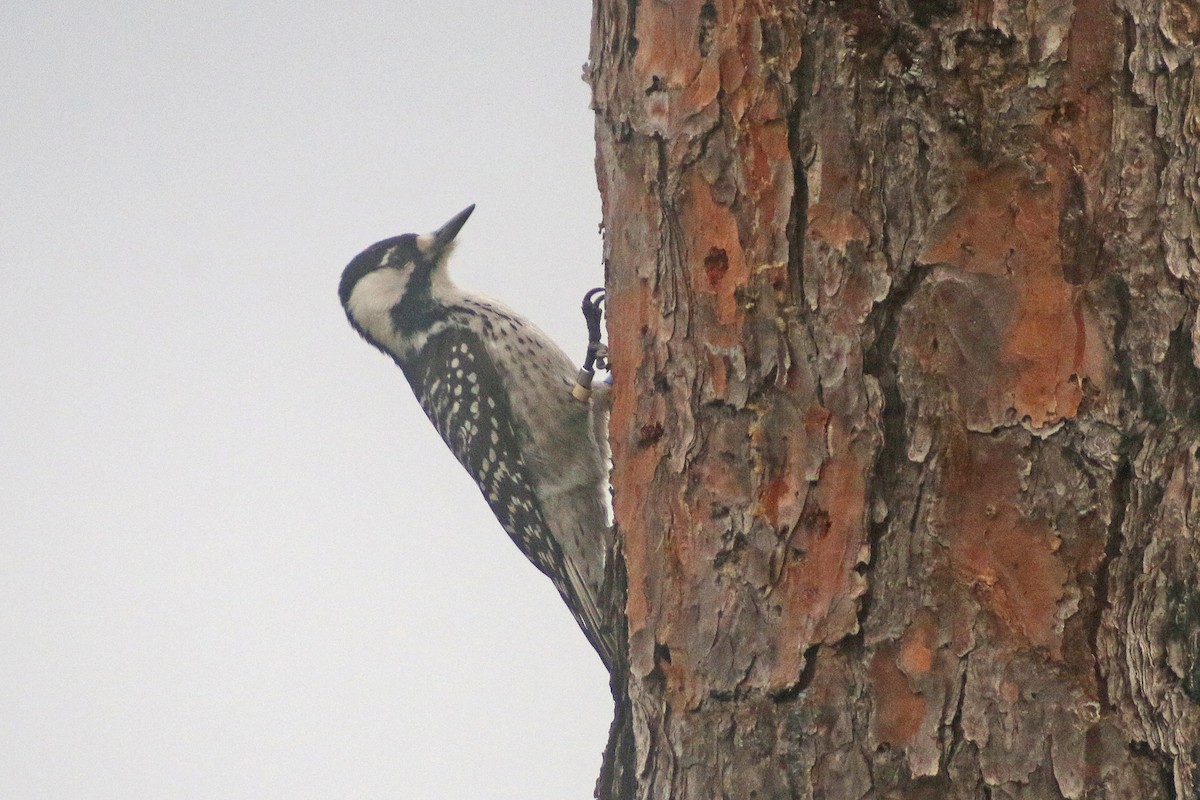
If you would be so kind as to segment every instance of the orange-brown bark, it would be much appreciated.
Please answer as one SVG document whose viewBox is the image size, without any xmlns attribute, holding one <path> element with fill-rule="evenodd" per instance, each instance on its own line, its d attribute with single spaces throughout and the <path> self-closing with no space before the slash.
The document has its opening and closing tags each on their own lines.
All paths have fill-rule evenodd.
<svg viewBox="0 0 1200 800">
<path fill-rule="evenodd" d="M 629 572 L 630 676 L 638 797 L 1183 798 L 1200 792 L 1200 501 L 1200 415 L 1196 414 L 1200 287 L 1200 25 L 1187 0 L 1073 0 L 1055 5 L 1016 0 L 800 3 L 730 0 L 597 0 L 590 74 L 597 114 L 597 170 L 604 206 L 614 398 L 612 418 L 615 506 Z"/>
</svg>

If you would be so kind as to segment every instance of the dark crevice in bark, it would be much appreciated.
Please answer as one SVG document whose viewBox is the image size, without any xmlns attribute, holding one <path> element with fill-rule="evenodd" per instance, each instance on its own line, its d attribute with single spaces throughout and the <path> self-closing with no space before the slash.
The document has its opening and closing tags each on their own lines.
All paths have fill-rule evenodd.
<svg viewBox="0 0 1200 800">
<path fill-rule="evenodd" d="M 810 198 L 807 173 L 811 162 L 812 144 L 809 132 L 805 130 L 806 115 L 814 88 L 818 66 L 817 33 L 807 32 L 802 35 L 801 55 L 789 78 L 792 104 L 787 115 L 788 146 L 792 162 L 793 192 L 785 231 L 789 244 L 787 270 L 788 297 L 787 320 L 799 330 L 792 337 L 803 337 L 807 342 L 811 359 L 819 358 L 817 338 L 814 334 L 813 323 L 805 297 L 805 249 L 808 236 L 808 218 Z M 823 408 L 826 404 L 823 386 L 818 375 L 814 387 L 817 402 Z"/>
<path fill-rule="evenodd" d="M 1108 692 L 1108 687 L 1098 649 L 1098 638 L 1105 610 L 1110 606 L 1109 582 L 1112 562 L 1121 554 L 1122 533 L 1133 490 L 1133 459 L 1141 448 L 1143 439 L 1139 436 L 1124 436 L 1118 448 L 1119 458 L 1111 489 L 1112 508 L 1103 558 L 1097 567 L 1094 591 L 1095 607 L 1088 631 L 1088 640 L 1093 659 L 1099 701 L 1104 709 L 1110 711 L 1115 710 Z"/>
<path fill-rule="evenodd" d="M 1075 286 L 1089 283 L 1099 271 L 1103 241 L 1087 202 L 1086 188 L 1083 179 L 1079 174 L 1073 172 L 1068 175 L 1060 214 L 1058 235 L 1064 279 Z"/>
<path fill-rule="evenodd" d="M 961 666 L 961 674 L 958 686 L 958 694 L 954 714 L 948 725 L 949 741 L 942 749 L 939 773 L 948 774 L 948 767 L 964 741 L 962 726 L 962 721 L 968 671 L 967 661 L 970 656 L 963 656 Z"/>
<path fill-rule="evenodd" d="M 928 27 L 933 23 L 958 11 L 960 5 L 954 0 L 911 0 L 910 5 L 915 23 L 922 27 Z"/>
<path fill-rule="evenodd" d="M 1122 14 L 1124 32 L 1121 75 L 1124 85 L 1124 94 L 1135 106 L 1144 108 L 1146 104 L 1134 90 L 1134 76 L 1130 66 L 1130 59 L 1136 45 L 1136 31 L 1137 25 L 1131 14 L 1127 11 Z"/>
<path fill-rule="evenodd" d="M 798 680 L 795 685 L 795 695 L 797 696 L 807 689 L 811 684 L 815 673 L 820 644 L 815 644 L 806 649 L 804 655 L 805 661 L 805 665 Z"/>
<path fill-rule="evenodd" d="M 1166 404 L 1171 400 L 1163 395 L 1164 389 L 1169 389 L 1165 381 L 1156 381 L 1152 366 L 1145 365 L 1126 343 L 1128 327 L 1133 315 L 1132 293 L 1128 284 L 1121 277 L 1114 277 L 1112 291 L 1116 309 L 1114 321 L 1113 344 L 1114 359 L 1117 366 L 1117 380 L 1124 394 L 1124 401 L 1121 405 L 1121 425 L 1125 436 L 1138 436 L 1146 424 L 1159 425 L 1168 419 L 1169 412 Z M 1170 349 L 1178 345 L 1173 331 L 1165 363 L 1170 366 L 1173 355 Z M 1184 354 L 1184 358 L 1190 366 L 1190 355 Z M 1135 410 L 1133 414 L 1127 413 L 1129 409 Z"/>
<path fill-rule="evenodd" d="M 593 796 L 599 800 L 631 800 L 636 796 L 637 784 L 635 752 L 632 722 L 632 709 L 627 690 L 615 677 L 612 686 L 614 698 L 614 719 L 610 727 L 609 738 L 603 757 L 601 769 Z"/>
<path fill-rule="evenodd" d="M 804 666 L 797 680 L 781 691 L 771 694 L 771 699 L 780 704 L 791 702 L 800 696 L 811 684 L 815 674 L 817 658 L 821 645 L 817 643 L 806 648 L 804 654 Z"/>
<path fill-rule="evenodd" d="M 804 244 L 806 236 L 809 195 L 807 179 L 807 138 L 801 129 L 804 116 L 815 78 L 815 49 L 812 35 L 804 37 L 801 57 L 791 76 L 793 105 L 787 118 L 788 132 L 788 144 L 793 166 L 793 192 L 786 231 L 789 244 L 788 277 L 793 302 L 799 309 L 804 309 Z"/>
<path fill-rule="evenodd" d="M 635 33 L 639 2 L 641 0 L 628 0 L 627 5 L 627 44 L 625 50 L 628 57 L 631 61 L 636 54 L 639 44 L 638 40 Z M 619 48 L 614 47 L 613 50 L 619 52 Z"/>
<path fill-rule="evenodd" d="M 716 136 L 723 133 L 722 122 L 718 118 L 712 125 L 703 130 L 698 132 L 691 138 L 687 150 L 680 158 L 679 169 L 684 170 L 691 168 L 696 164 L 705 160 L 709 154 L 709 148 Z M 730 207 L 736 209 L 744 201 L 741 195 L 735 194 Z M 716 180 L 720 182 L 725 180 L 724 174 Z"/>
<path fill-rule="evenodd" d="M 864 354 L 863 373 L 876 378 L 884 399 L 881 419 L 883 441 L 878 453 L 873 471 L 872 502 L 882 500 L 890 511 L 883 520 L 869 522 L 870 565 L 877 561 L 880 544 L 892 521 L 891 511 L 897 504 L 888 502 L 897 478 L 907 463 L 906 407 L 899 385 L 896 365 L 893 356 L 900 314 L 924 279 L 933 269 L 929 265 L 913 264 L 883 301 L 877 304 L 868 316 L 866 329 L 877 331 L 874 341 Z M 872 601 L 872 592 L 870 585 L 862 599 L 859 614 L 860 625 L 867 618 Z M 870 566 L 864 573 L 869 577 Z"/>
<path fill-rule="evenodd" d="M 636 794 L 637 784 L 632 709 L 629 693 L 629 679 L 628 633 L 625 611 L 628 597 L 626 564 L 619 529 L 617 533 L 617 545 L 609 557 L 610 574 L 607 580 L 612 589 L 608 613 L 611 618 L 620 620 L 622 633 L 618 640 L 623 644 L 616 656 L 610 676 L 610 688 L 614 701 L 614 716 L 605 750 L 602 757 L 601 769 L 593 795 L 600 800 L 632 800 Z"/>
<path fill-rule="evenodd" d="M 1098 639 L 1104 613 L 1111 603 L 1109 587 L 1111 568 L 1114 561 L 1121 553 L 1122 533 L 1133 491 L 1133 460 L 1142 445 L 1142 437 L 1134 433 L 1137 427 L 1136 419 L 1122 419 L 1124 429 L 1118 449 L 1118 461 L 1110 488 L 1111 505 L 1104 554 L 1095 571 L 1094 599 L 1095 605 L 1092 618 L 1088 624 L 1088 640 L 1093 659 L 1098 698 L 1104 710 L 1114 710 L 1098 648 Z M 1115 312 L 1112 348 L 1117 367 L 1117 377 L 1126 399 L 1122 406 L 1137 407 L 1138 389 L 1135 373 L 1135 366 L 1126 341 L 1131 313 L 1131 294 L 1127 283 L 1119 277 L 1114 277 L 1112 287 Z"/>
<path fill-rule="evenodd" d="M 717 10 L 712 0 L 706 0 L 699 12 L 698 37 L 697 46 L 701 57 L 708 57 L 712 42 L 712 31 L 718 20 Z"/>
</svg>

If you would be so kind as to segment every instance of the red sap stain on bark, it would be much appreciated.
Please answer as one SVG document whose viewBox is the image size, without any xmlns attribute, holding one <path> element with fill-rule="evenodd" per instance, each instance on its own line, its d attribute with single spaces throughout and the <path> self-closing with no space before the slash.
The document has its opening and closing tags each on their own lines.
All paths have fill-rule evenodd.
<svg viewBox="0 0 1200 800">
<path fill-rule="evenodd" d="M 728 254 L 723 248 L 712 247 L 704 258 L 703 267 L 710 286 L 715 290 L 717 285 L 724 277 L 729 269 Z"/>
<path fill-rule="evenodd" d="M 655 443 L 662 438 L 664 431 L 663 425 L 659 422 L 654 422 L 640 426 L 638 444 L 641 447 L 647 447 Z"/>
<path fill-rule="evenodd" d="M 711 187 L 697 169 L 687 184 L 687 191 L 679 203 L 680 227 L 685 236 L 686 253 L 693 266 L 689 271 L 698 294 L 693 309 L 698 313 L 711 315 L 713 324 L 702 328 L 713 345 L 722 349 L 741 346 L 744 313 L 736 293 L 746 286 L 749 278 L 749 270 L 737 226 L 737 221 L 730 208 L 714 200 Z M 705 298 L 713 298 L 713 304 L 700 302 Z"/>
</svg>

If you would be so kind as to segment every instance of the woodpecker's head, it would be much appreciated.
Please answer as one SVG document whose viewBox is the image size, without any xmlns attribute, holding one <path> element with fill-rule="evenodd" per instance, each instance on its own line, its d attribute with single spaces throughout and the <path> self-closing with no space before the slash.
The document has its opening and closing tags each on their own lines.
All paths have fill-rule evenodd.
<svg viewBox="0 0 1200 800">
<path fill-rule="evenodd" d="M 455 238 L 475 208 L 471 205 L 457 214 L 436 231 L 427 235 L 405 234 L 377 242 L 356 256 L 344 269 L 339 286 L 341 302 L 351 324 L 372 343 L 385 348 L 397 329 L 408 323 L 415 324 L 427 310 L 438 302 L 439 290 L 450 286 L 444 265 L 454 246 Z"/>
</svg>

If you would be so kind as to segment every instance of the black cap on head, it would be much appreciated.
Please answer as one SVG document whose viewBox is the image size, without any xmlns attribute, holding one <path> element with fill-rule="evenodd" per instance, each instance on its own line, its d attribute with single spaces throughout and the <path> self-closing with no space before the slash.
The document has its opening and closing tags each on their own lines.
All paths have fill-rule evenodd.
<svg viewBox="0 0 1200 800">
<path fill-rule="evenodd" d="M 475 208 L 472 204 L 454 216 L 436 231 L 426 236 L 420 236 L 410 233 L 377 242 L 360 253 L 348 264 L 343 273 L 339 287 L 339 294 L 344 305 L 348 302 L 354 286 L 361 278 L 382 267 L 392 266 L 399 268 L 409 263 L 416 265 L 414 287 L 422 281 L 427 282 L 432 271 L 438 264 Z"/>
</svg>

